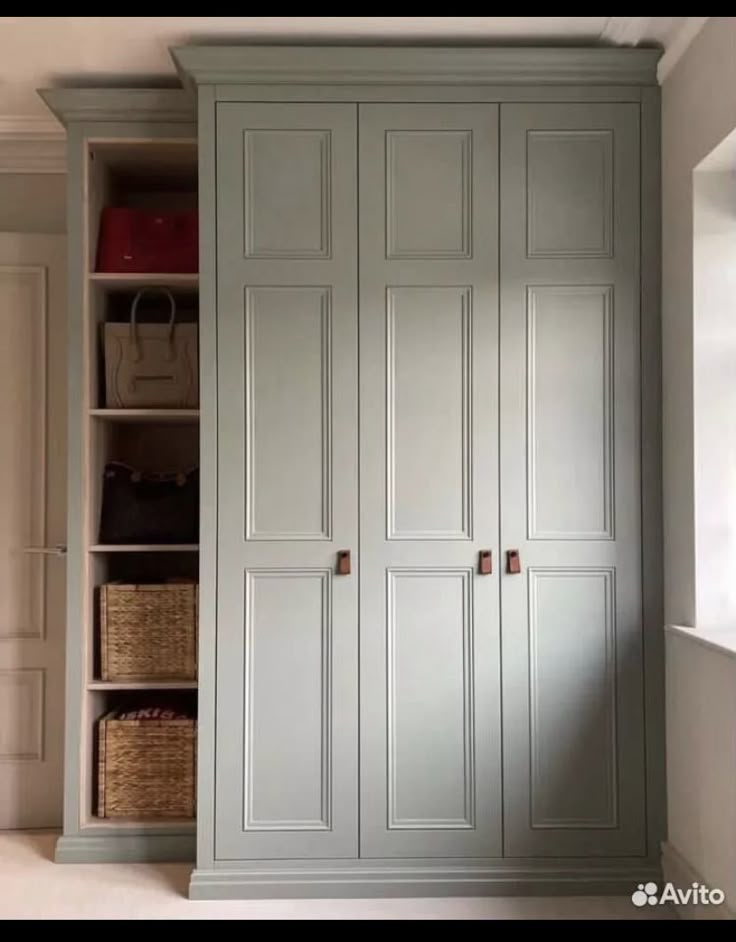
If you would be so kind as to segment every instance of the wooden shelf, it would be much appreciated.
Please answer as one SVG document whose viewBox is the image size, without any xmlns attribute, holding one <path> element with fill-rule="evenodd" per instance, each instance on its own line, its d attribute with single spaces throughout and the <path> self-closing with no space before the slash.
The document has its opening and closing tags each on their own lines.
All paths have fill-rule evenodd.
<svg viewBox="0 0 736 942">
<path fill-rule="evenodd" d="M 199 421 L 200 413 L 198 409 L 153 409 L 91 409 L 89 415 L 94 418 L 115 423 L 148 423 L 195 424 Z"/>
<path fill-rule="evenodd" d="M 111 682 L 99 681 L 93 681 L 87 685 L 87 690 L 96 692 L 103 691 L 152 691 L 165 690 L 180 691 L 196 690 L 199 682 L 195 681 L 162 681 L 158 682 L 150 681 Z"/>
<path fill-rule="evenodd" d="M 199 285 L 199 274 L 163 273 L 88 273 L 90 283 L 111 289 L 133 289 L 151 286 L 161 286 L 191 290 L 196 290 Z"/>
<path fill-rule="evenodd" d="M 117 544 L 96 544 L 89 547 L 89 552 L 97 554 L 108 553 L 193 553 L 199 551 L 199 544 L 137 544 L 133 545 Z"/>
<path fill-rule="evenodd" d="M 196 821 L 192 819 L 178 819 L 174 818 L 166 819 L 139 819 L 129 818 L 122 819 L 114 818 L 110 819 L 91 816 L 82 823 L 82 829 L 121 830 L 141 830 L 172 831 L 188 833 L 194 833 L 196 829 Z"/>
</svg>

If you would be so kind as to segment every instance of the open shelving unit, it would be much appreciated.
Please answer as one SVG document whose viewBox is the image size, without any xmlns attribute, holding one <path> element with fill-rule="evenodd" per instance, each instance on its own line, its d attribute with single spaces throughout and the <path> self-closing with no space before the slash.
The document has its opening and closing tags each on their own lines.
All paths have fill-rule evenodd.
<svg viewBox="0 0 736 942">
<path fill-rule="evenodd" d="M 99 718 L 116 707 L 133 708 L 145 702 L 145 697 L 172 698 L 172 704 L 184 704 L 196 714 L 197 681 L 127 680 L 119 683 L 102 680 L 99 674 L 99 587 L 109 582 L 160 582 L 172 577 L 198 578 L 198 544 L 161 544 L 105 545 L 98 540 L 104 468 L 109 461 L 122 462 L 142 471 L 177 471 L 199 466 L 199 409 L 108 409 L 105 394 L 102 330 L 105 323 L 127 321 L 134 296 L 143 287 L 166 287 L 177 303 L 177 322 L 197 322 L 199 275 L 162 273 L 102 273 L 95 271 L 100 218 L 104 206 L 119 206 L 163 210 L 189 210 L 197 208 L 197 140 L 188 137 L 160 138 L 115 138 L 86 141 L 82 183 L 83 205 L 82 299 L 83 337 L 81 414 L 82 447 L 81 568 L 81 657 L 79 737 L 79 818 L 81 835 L 151 833 L 191 835 L 195 826 L 193 820 L 151 819 L 103 819 L 96 815 L 96 731 Z M 138 310 L 141 322 L 169 318 L 153 295 L 150 304 L 143 298 Z"/>
</svg>

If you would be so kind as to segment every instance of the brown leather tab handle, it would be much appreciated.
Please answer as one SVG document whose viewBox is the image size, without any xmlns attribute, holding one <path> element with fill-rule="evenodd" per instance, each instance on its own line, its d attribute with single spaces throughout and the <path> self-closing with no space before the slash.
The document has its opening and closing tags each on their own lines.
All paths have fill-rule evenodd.
<svg viewBox="0 0 736 942">
<path fill-rule="evenodd" d="M 337 575 L 351 575 L 351 550 L 340 550 L 337 555 Z"/>
<path fill-rule="evenodd" d="M 478 573 L 481 575 L 491 575 L 493 570 L 492 561 L 492 552 L 489 550 L 479 550 L 478 569 Z"/>
<path fill-rule="evenodd" d="M 507 551 L 506 555 L 507 559 L 507 566 L 506 568 L 507 574 L 521 574 L 521 563 L 519 550 L 515 549 Z"/>
</svg>

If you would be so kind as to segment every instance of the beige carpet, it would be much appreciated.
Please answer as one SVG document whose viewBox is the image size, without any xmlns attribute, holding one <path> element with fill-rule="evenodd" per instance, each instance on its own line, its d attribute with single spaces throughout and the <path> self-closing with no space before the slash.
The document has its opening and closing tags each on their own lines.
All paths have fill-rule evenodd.
<svg viewBox="0 0 736 942">
<path fill-rule="evenodd" d="M 56 835 L 49 833 L 28 834 L 4 832 L 0 837 L 0 919 L 357 919 L 601 919 L 676 918 L 664 906 L 637 911 L 628 898 L 534 898 L 268 901 L 218 902 L 191 902 L 185 897 L 190 869 L 189 865 L 57 865 L 52 861 Z"/>
</svg>

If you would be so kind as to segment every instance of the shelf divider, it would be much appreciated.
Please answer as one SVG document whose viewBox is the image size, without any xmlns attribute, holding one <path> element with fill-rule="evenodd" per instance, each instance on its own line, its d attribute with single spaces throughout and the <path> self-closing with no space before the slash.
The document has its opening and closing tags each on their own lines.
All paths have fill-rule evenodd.
<svg viewBox="0 0 736 942">
<path fill-rule="evenodd" d="M 199 551 L 199 544 L 94 544 L 89 547 L 89 552 L 94 554 L 113 553 L 193 553 Z"/>
<path fill-rule="evenodd" d="M 195 424 L 199 421 L 200 413 L 198 409 L 168 409 L 162 408 L 140 409 L 118 409 L 98 408 L 91 409 L 89 413 L 92 418 L 117 423 L 150 423 L 165 422 L 175 424 Z"/>
<path fill-rule="evenodd" d="M 110 273 L 90 272 L 88 276 L 89 282 L 110 289 L 132 289 L 150 286 L 164 286 L 192 290 L 197 290 L 199 283 L 199 275 L 194 273 Z"/>
<path fill-rule="evenodd" d="M 87 684 L 87 689 L 91 691 L 102 692 L 136 691 L 179 690 L 183 691 L 194 690 L 198 689 L 198 681 L 129 681 L 123 682 L 101 681 L 93 681 Z"/>
<path fill-rule="evenodd" d="M 82 831 L 103 830 L 135 831 L 140 830 L 179 833 L 193 833 L 196 829 L 196 823 L 194 819 L 159 818 L 155 819 L 115 818 L 100 818 L 91 814 L 82 824 Z"/>
</svg>

